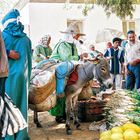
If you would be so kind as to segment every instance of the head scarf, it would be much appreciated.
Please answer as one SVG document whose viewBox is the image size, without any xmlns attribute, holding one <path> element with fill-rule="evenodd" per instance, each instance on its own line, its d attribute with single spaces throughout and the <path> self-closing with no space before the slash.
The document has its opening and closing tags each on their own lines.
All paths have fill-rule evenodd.
<svg viewBox="0 0 140 140">
<path fill-rule="evenodd" d="M 50 35 L 46 35 L 42 37 L 39 42 L 39 45 L 42 45 L 44 47 L 49 47 L 47 43 L 48 43 L 48 41 L 51 36 Z"/>
<path fill-rule="evenodd" d="M 6 77 L 8 73 L 8 64 L 7 55 L 5 49 L 4 43 L 2 38 L 1 31 L 0 32 L 0 77 Z"/>
<path fill-rule="evenodd" d="M 61 39 L 64 41 L 69 43 L 73 43 L 77 40 L 75 39 L 74 39 L 72 34 L 64 34 L 63 38 Z"/>
<path fill-rule="evenodd" d="M 14 36 L 25 36 L 25 35 L 24 31 L 23 33 L 24 27 L 20 21 L 19 22 L 20 16 L 20 14 L 18 10 L 17 9 L 13 9 L 7 13 L 2 20 L 2 24 L 4 28 L 3 32 L 5 32 Z"/>
</svg>

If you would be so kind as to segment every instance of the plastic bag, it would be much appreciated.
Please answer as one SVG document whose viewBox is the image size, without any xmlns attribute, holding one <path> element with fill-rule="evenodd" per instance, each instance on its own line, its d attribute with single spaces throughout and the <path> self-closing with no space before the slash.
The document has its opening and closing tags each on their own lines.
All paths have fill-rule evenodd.
<svg viewBox="0 0 140 140">
<path fill-rule="evenodd" d="M 63 115 L 65 112 L 65 100 L 66 100 L 64 96 L 63 98 L 59 98 L 57 99 L 57 103 L 50 111 L 49 109 L 49 113 L 53 116 L 63 116 Z"/>
</svg>

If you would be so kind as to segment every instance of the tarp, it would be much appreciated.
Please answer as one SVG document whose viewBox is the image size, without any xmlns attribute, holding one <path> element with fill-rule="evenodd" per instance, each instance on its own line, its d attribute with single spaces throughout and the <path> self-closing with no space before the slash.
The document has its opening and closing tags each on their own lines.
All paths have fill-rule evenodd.
<svg viewBox="0 0 140 140">
<path fill-rule="evenodd" d="M 112 41 L 113 38 L 116 37 L 120 37 L 122 39 L 126 38 L 122 31 L 121 31 L 114 29 L 108 28 L 104 28 L 106 29 L 100 30 L 98 31 L 96 37 L 95 42 L 98 43 Z"/>
</svg>

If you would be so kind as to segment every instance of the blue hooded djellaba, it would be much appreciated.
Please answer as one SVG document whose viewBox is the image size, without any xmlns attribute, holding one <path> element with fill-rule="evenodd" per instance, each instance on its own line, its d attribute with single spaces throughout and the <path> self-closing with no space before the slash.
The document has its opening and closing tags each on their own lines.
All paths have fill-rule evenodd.
<svg viewBox="0 0 140 140">
<path fill-rule="evenodd" d="M 2 34 L 4 41 L 6 49 L 10 51 L 11 50 L 13 50 L 19 53 L 19 59 L 15 60 L 10 58 L 8 58 L 9 68 L 9 74 L 7 79 L 6 80 L 6 92 L 11 98 L 16 106 L 18 107 L 26 121 L 27 121 L 27 119 L 28 113 L 27 115 L 28 109 L 28 96 L 29 82 L 31 71 L 32 64 L 31 59 L 32 52 L 31 51 L 31 41 L 23 31 L 24 30 L 24 26 L 22 24 L 19 20 L 19 18 L 20 14 L 18 10 L 14 9 L 13 9 L 8 13 L 6 14 L 2 21 L 2 23 L 4 27 Z M 28 134 L 27 129 L 25 129 L 20 131 L 14 135 L 10 136 L 8 135 L 3 139 L 8 140 L 28 140 L 29 138 Z"/>
</svg>

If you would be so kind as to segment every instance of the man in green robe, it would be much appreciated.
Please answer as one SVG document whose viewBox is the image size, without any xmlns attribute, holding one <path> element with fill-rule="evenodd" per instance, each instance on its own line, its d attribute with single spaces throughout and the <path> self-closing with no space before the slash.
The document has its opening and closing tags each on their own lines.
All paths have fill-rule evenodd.
<svg viewBox="0 0 140 140">
<path fill-rule="evenodd" d="M 80 33 L 80 31 L 77 23 L 76 22 L 72 23 L 71 23 L 67 29 L 63 32 L 60 32 L 64 34 L 64 38 L 59 41 L 54 48 L 54 49 L 50 58 L 51 59 L 61 62 L 65 62 L 70 61 L 74 63 L 74 61 L 78 61 L 80 57 L 78 56 L 77 47 L 76 49 L 76 44 L 77 42 L 79 37 L 85 35 L 85 34 Z M 56 88 L 57 100 L 57 104 L 54 108 L 50 110 L 50 113 L 55 116 L 56 116 L 56 121 L 59 122 L 64 122 L 66 118 L 65 111 L 65 96 L 64 91 L 65 85 L 63 74 L 61 80 L 60 78 L 60 73 L 65 73 L 65 76 L 67 76 L 66 73 L 69 73 L 72 69 L 72 65 L 68 62 L 69 63 L 62 63 L 56 70 Z M 70 69 L 67 68 L 71 67 Z"/>
<path fill-rule="evenodd" d="M 32 64 L 31 59 L 32 52 L 31 51 L 31 41 L 23 31 L 24 30 L 24 26 L 22 24 L 19 20 L 20 14 L 18 10 L 14 9 L 12 9 L 12 10 L 8 12 L 2 20 L 2 22 L 4 29 L 2 33 L 6 49 L 10 51 L 11 50 L 13 50 L 19 54 L 19 57 L 17 57 L 14 59 L 8 58 L 9 68 L 9 74 L 7 79 L 6 80 L 5 88 L 6 92 L 10 97 L 13 101 L 16 106 L 18 107 L 26 121 L 27 121 L 27 119 L 28 113 L 27 115 L 28 109 L 28 93 L 30 77 Z M 8 140 L 28 140 L 29 138 L 27 130 L 27 128 L 26 128 L 11 136 L 8 135 L 3 139 Z"/>
</svg>

